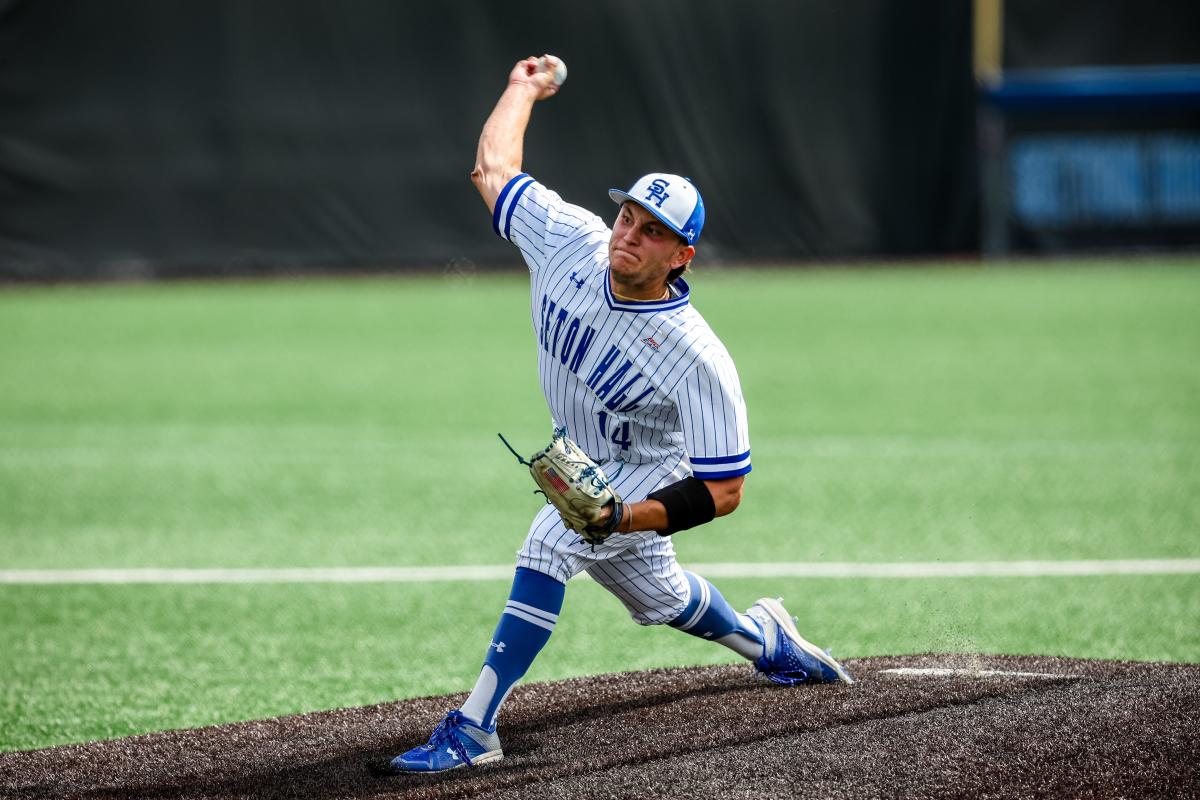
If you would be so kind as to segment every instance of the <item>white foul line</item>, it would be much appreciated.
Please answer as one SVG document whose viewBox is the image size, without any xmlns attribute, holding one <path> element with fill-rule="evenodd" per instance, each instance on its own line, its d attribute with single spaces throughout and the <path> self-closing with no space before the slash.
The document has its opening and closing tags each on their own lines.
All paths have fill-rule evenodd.
<svg viewBox="0 0 1200 800">
<path fill-rule="evenodd" d="M 748 578 L 769 577 L 847 579 L 882 578 L 920 579 L 925 578 L 1052 577 L 1123 575 L 1177 575 L 1200 574 L 1200 559 L 1137 559 L 1117 560 L 946 562 L 821 563 L 799 562 L 755 563 L 690 563 L 686 566 L 696 573 L 715 578 Z M 406 583 L 511 580 L 513 565 L 475 566 L 279 568 L 210 568 L 188 569 L 148 568 L 55 570 L 45 569 L 0 569 L 0 584 L 248 584 L 269 583 Z"/>
<path fill-rule="evenodd" d="M 1200 574 L 1200 559 L 1127 559 L 1123 560 L 1071 560 L 952 562 L 874 562 L 810 563 L 797 562 L 769 563 L 726 563 L 689 565 L 689 570 L 716 577 L 794 577 L 829 578 L 1045 577 L 1121 575 Z"/>
</svg>

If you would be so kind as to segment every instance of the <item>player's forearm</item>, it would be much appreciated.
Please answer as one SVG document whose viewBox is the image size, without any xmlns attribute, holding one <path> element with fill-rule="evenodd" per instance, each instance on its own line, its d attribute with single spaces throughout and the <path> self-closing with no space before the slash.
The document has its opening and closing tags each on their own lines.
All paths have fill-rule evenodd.
<svg viewBox="0 0 1200 800">
<path fill-rule="evenodd" d="M 510 83 L 484 125 L 478 144 L 475 168 L 471 174 L 472 181 L 491 211 L 500 192 L 508 181 L 520 172 L 523 159 L 523 141 L 538 90 L 526 84 Z"/>
<path fill-rule="evenodd" d="M 672 528 L 666 506 L 658 500 L 649 499 L 642 501 L 626 504 L 624 516 L 617 530 L 623 532 L 650 530 L 667 530 Z M 740 504 L 743 492 L 744 476 L 739 476 L 734 478 L 702 482 L 712 495 L 716 518 L 733 512 Z"/>
<path fill-rule="evenodd" d="M 624 515 L 618 528 L 619 532 L 647 531 L 664 530 L 669 527 L 668 515 L 665 507 L 661 502 L 654 500 L 644 500 L 625 504 Z"/>
</svg>

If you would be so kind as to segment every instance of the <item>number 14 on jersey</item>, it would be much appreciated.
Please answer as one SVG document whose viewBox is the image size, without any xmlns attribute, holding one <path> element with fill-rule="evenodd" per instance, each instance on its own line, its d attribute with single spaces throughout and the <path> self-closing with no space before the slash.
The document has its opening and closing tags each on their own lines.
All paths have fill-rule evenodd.
<svg viewBox="0 0 1200 800">
<path fill-rule="evenodd" d="M 610 441 L 624 450 L 629 450 L 632 443 L 630 438 L 628 421 L 623 421 L 618 425 L 614 424 L 612 428 Z M 599 411 L 598 418 L 600 434 L 602 439 L 610 437 L 609 426 L 609 415 L 607 411 Z"/>
</svg>

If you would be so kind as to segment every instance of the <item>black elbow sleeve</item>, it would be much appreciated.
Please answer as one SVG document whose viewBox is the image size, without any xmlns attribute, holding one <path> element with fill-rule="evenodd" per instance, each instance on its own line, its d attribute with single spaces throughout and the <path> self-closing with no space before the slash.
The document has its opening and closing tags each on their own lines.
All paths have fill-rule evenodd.
<svg viewBox="0 0 1200 800">
<path fill-rule="evenodd" d="M 657 531 L 661 535 L 665 536 L 704 524 L 715 518 L 716 510 L 714 498 L 705 483 L 692 475 L 682 480 L 665 486 L 650 493 L 646 498 L 660 501 L 666 509 L 668 520 L 668 529 Z"/>
</svg>

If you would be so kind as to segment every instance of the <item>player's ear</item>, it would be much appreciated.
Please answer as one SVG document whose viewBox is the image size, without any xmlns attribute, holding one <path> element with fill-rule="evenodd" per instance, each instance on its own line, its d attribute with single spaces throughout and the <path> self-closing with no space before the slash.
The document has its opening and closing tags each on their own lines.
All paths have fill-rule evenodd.
<svg viewBox="0 0 1200 800">
<path fill-rule="evenodd" d="M 684 265 L 688 263 L 694 258 L 696 250 L 693 245 L 684 245 L 677 250 L 671 264 L 672 268 L 676 268 Z"/>
</svg>

